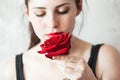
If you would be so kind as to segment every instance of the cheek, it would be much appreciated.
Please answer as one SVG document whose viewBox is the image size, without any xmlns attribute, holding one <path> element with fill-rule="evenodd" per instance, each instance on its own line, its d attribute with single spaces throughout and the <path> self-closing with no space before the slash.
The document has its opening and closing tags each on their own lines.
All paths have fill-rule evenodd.
<svg viewBox="0 0 120 80">
<path fill-rule="evenodd" d="M 75 17 L 76 16 L 72 15 L 65 18 L 66 17 L 64 17 L 61 24 L 62 25 L 64 30 L 67 32 L 73 33 L 72 32 L 74 28 L 75 22 Z"/>
<path fill-rule="evenodd" d="M 32 23 L 35 34 L 40 38 L 42 38 L 44 36 L 46 28 L 44 23 L 40 22 L 42 21 L 38 19 L 33 18 L 35 19 L 32 19 L 31 23 Z"/>
</svg>

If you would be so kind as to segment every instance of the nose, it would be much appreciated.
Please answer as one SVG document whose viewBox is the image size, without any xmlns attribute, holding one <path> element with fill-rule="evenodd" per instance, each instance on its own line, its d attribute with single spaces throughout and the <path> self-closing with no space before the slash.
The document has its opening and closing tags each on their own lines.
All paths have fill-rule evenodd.
<svg viewBox="0 0 120 80">
<path fill-rule="evenodd" d="M 49 28 L 53 28 L 53 29 L 58 27 L 59 23 L 58 24 L 58 19 L 53 13 L 51 16 L 50 14 L 48 18 L 47 19 L 47 23 L 46 23 Z"/>
</svg>

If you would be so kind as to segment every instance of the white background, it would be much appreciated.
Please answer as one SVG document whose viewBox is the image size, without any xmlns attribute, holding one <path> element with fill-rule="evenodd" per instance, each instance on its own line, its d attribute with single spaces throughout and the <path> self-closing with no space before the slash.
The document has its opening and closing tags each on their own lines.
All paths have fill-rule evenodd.
<svg viewBox="0 0 120 80">
<path fill-rule="evenodd" d="M 83 6 L 84 15 L 83 13 L 77 17 L 76 23 L 76 27 L 74 32 L 76 36 L 77 36 L 82 39 L 92 43 L 94 44 L 101 43 L 109 44 L 115 47 L 120 51 L 120 0 L 88 0 L 86 4 L 86 0 L 84 0 L 84 8 Z M 24 21 L 23 5 L 23 1 L 21 0 L 0 0 L 0 70 L 2 65 L 2 64 L 12 56 L 19 53 L 24 52 L 27 48 L 29 44 L 29 38 L 28 27 L 24 25 L 26 24 Z M 80 31 L 82 32 L 77 32 Z"/>
</svg>

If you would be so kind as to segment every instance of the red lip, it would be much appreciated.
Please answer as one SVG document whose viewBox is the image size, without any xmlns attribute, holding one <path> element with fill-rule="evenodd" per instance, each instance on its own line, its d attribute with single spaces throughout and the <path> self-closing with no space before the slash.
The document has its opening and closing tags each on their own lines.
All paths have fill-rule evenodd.
<svg viewBox="0 0 120 80">
<path fill-rule="evenodd" d="M 64 33 L 62 32 L 56 32 L 52 33 L 46 34 L 47 36 L 58 35 Z"/>
</svg>

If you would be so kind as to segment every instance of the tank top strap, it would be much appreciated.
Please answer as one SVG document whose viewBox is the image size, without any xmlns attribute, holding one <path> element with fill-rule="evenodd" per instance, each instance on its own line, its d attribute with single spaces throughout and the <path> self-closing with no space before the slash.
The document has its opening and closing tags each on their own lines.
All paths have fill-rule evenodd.
<svg viewBox="0 0 120 80">
<path fill-rule="evenodd" d="M 17 80 L 25 80 L 24 77 L 23 66 L 23 62 L 22 58 L 23 54 L 20 54 L 16 55 L 16 74 Z"/>
<path fill-rule="evenodd" d="M 100 48 L 103 44 L 99 44 L 97 45 L 93 45 L 91 51 L 90 57 L 88 63 L 89 66 L 92 70 L 95 76 L 96 76 L 96 70 L 95 72 L 96 64 L 96 63 L 98 55 Z"/>
</svg>

